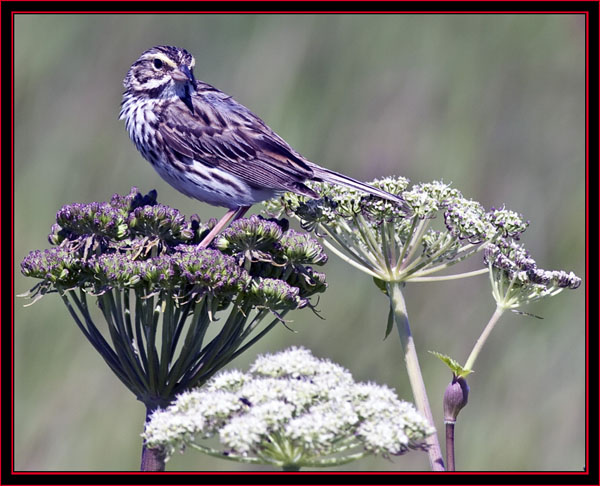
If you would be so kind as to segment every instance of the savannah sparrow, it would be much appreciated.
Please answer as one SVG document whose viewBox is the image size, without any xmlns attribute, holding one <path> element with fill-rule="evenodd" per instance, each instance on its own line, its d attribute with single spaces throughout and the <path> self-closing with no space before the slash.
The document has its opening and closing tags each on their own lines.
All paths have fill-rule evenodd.
<svg viewBox="0 0 600 486">
<path fill-rule="evenodd" d="M 233 220 L 241 217 L 252 205 L 288 191 L 311 197 L 319 196 L 303 183 L 310 180 L 344 185 L 395 202 L 406 207 L 403 199 L 338 173 L 321 167 L 304 158 L 254 114 L 230 96 L 193 77 L 195 58 L 184 49 L 170 46 L 156 46 L 144 52 L 131 67 L 123 82 L 125 89 L 121 106 L 120 119 L 124 119 L 128 133 L 138 149 L 164 180 L 186 195 L 213 205 L 230 209 L 199 245 L 205 248 L 219 232 Z"/>
</svg>

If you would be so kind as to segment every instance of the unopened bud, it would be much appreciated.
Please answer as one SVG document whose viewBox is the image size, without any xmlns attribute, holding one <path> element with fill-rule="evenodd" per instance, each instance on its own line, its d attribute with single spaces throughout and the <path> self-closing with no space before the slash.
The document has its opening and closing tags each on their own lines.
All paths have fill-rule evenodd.
<svg viewBox="0 0 600 486">
<path fill-rule="evenodd" d="M 455 423 L 459 412 L 466 405 L 468 401 L 469 387 L 464 377 L 458 377 L 454 374 L 451 382 L 447 387 L 444 394 L 444 423 Z"/>
</svg>

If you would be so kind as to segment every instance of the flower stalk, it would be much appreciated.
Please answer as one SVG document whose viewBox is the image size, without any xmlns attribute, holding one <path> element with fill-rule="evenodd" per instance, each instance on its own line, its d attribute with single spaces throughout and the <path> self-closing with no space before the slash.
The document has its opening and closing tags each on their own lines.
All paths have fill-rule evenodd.
<svg viewBox="0 0 600 486">
<path fill-rule="evenodd" d="M 405 363 L 413 395 L 417 408 L 427 419 L 431 427 L 435 428 L 435 423 L 433 417 L 419 363 L 414 340 L 411 333 L 405 301 L 401 289 L 402 284 L 396 283 L 388 283 L 387 288 L 394 314 L 394 318 L 402 346 Z M 431 434 L 427 439 L 428 447 L 428 455 L 432 471 L 444 471 L 444 465 L 439 440 L 437 434 Z"/>
<path fill-rule="evenodd" d="M 464 368 L 467 370 L 472 370 L 475 362 L 480 352 L 492 331 L 502 315 L 505 310 L 501 305 L 497 305 L 495 310 L 492 316 L 488 322 L 480 336 L 478 338 L 472 350 L 465 363 Z"/>
</svg>

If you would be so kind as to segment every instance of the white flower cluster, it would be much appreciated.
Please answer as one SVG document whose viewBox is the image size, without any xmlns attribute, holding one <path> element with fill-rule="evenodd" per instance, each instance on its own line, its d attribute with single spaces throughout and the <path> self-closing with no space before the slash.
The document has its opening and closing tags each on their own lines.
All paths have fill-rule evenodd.
<svg viewBox="0 0 600 486">
<path fill-rule="evenodd" d="M 347 370 L 331 361 L 316 359 L 307 349 L 294 347 L 276 354 L 258 357 L 248 373 L 233 371 L 222 372 L 201 388 L 180 395 L 169 408 L 155 412 L 147 425 L 143 435 L 148 447 L 162 447 L 169 457 L 174 451 L 190 446 L 223 458 L 281 466 L 311 467 L 341 464 L 368 454 L 378 454 L 387 457 L 404 453 L 411 448 L 425 448 L 425 438 L 434 431 L 411 404 L 399 400 L 392 389 L 370 383 L 355 383 Z M 206 443 L 206 439 L 218 436 L 222 449 L 211 449 Z"/>
<path fill-rule="evenodd" d="M 302 226 L 320 236 L 325 247 L 353 266 L 383 282 L 399 282 L 453 279 L 485 273 L 485 269 L 464 274 L 431 276 L 483 250 L 485 244 L 503 239 L 518 240 L 529 224 L 521 215 L 505 208 L 486 210 L 479 202 L 465 198 L 460 191 L 441 181 L 417 184 L 408 189 L 408 180 L 401 177 L 388 177 L 383 179 L 372 181 L 371 185 L 402 197 L 410 207 L 410 215 L 402 205 L 337 185 L 315 183 L 310 187 L 322 196 L 316 201 L 303 196 L 288 194 L 267 204 L 267 213 L 292 215 L 300 220 Z"/>
</svg>

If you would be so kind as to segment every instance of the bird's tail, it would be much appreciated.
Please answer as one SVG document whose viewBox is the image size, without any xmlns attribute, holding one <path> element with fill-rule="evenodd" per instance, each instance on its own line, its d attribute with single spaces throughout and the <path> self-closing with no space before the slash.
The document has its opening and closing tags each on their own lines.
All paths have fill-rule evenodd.
<svg viewBox="0 0 600 486">
<path fill-rule="evenodd" d="M 315 165 L 310 165 L 314 172 L 313 180 L 327 182 L 333 184 L 338 184 L 370 194 L 380 198 L 394 202 L 399 204 L 405 212 L 412 215 L 412 210 L 406 201 L 401 197 L 372 186 L 331 170 Z"/>
</svg>

